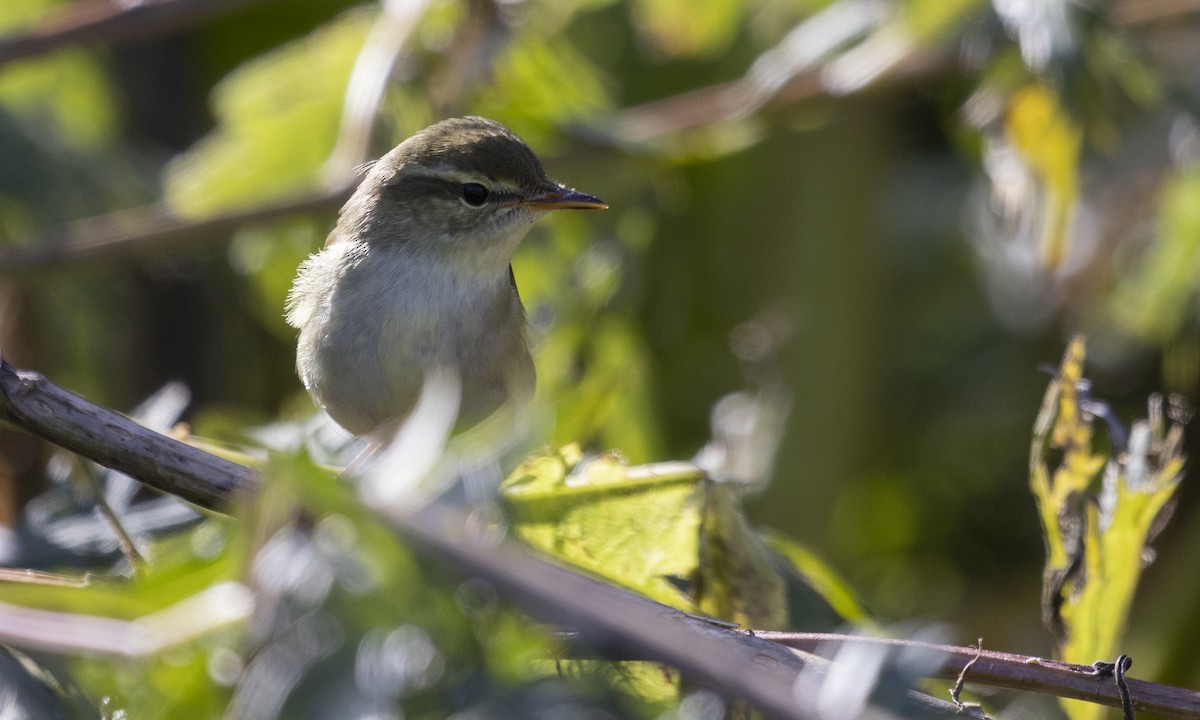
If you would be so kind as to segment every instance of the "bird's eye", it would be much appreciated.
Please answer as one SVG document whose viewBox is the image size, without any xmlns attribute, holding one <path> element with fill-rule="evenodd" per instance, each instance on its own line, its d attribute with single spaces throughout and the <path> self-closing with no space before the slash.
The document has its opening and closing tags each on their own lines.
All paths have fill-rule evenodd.
<svg viewBox="0 0 1200 720">
<path fill-rule="evenodd" d="M 483 185 L 478 183 L 466 183 L 461 186 L 461 196 L 464 202 L 473 207 L 480 207 L 485 203 L 488 197 L 489 193 L 488 189 Z"/>
</svg>

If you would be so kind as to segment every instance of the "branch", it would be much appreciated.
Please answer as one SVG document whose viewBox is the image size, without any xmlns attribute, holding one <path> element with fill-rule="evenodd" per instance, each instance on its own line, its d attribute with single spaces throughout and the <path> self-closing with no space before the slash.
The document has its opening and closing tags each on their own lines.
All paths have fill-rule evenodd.
<svg viewBox="0 0 1200 720">
<path fill-rule="evenodd" d="M 0 417 L 32 433 L 107 467 L 120 471 L 141 482 L 206 508 L 218 509 L 225 506 L 235 490 L 252 487 L 256 474 L 251 470 L 150 430 L 122 415 L 95 405 L 51 383 L 37 373 L 16 370 L 0 356 Z"/>
<path fill-rule="evenodd" d="M 833 645 L 856 644 L 881 650 L 896 648 L 926 651 L 939 654 L 945 660 L 927 676 L 955 680 L 962 676 L 965 683 L 995 688 L 1002 688 L 1081 700 L 1113 707 L 1122 707 L 1122 701 L 1111 670 L 1100 671 L 1095 667 L 1062 662 L 1043 658 L 902 639 L 831 633 L 802 633 L 755 630 L 751 632 L 756 638 L 810 653 L 818 653 Z M 1125 678 L 1134 709 L 1163 717 L 1190 720 L 1200 719 L 1200 692 L 1135 679 Z M 560 637 L 566 643 L 565 657 L 591 660 L 596 657 L 569 632 Z M 621 654 L 609 658 L 628 661 L 647 660 L 643 654 Z M 927 703 L 931 698 L 922 695 L 921 700 Z"/>
<path fill-rule="evenodd" d="M 436 504 L 389 518 L 398 533 L 458 567 L 459 571 L 488 580 L 523 606 L 551 621 L 576 627 L 589 646 L 612 652 L 636 653 L 679 669 L 683 675 L 731 697 L 743 698 L 770 717 L 798 720 L 813 720 L 817 714 L 800 706 L 793 689 L 803 663 L 794 650 L 711 624 L 619 588 L 599 582 L 536 558 L 513 540 L 485 545 L 471 539 L 457 510 Z M 14 369 L 0 358 L 0 416 L 35 434 L 146 483 L 213 510 L 226 510 L 232 492 L 252 488 L 259 480 L 253 471 L 166 437 L 59 388 L 37 374 Z M 883 713 L 865 715 L 883 720 Z"/>
<path fill-rule="evenodd" d="M 451 564 L 461 572 L 484 579 L 533 615 L 555 624 L 575 628 L 581 643 L 602 657 L 619 658 L 637 656 L 677 668 L 688 681 L 716 691 L 729 698 L 743 698 L 768 717 L 814 720 L 820 716 L 797 697 L 793 689 L 805 664 L 800 657 L 784 647 L 705 620 L 542 560 L 511 539 L 492 545 L 468 539 L 460 511 L 435 502 L 414 512 L 390 518 L 400 535 Z M 886 715 L 876 711 L 862 716 L 883 719 Z"/>
<path fill-rule="evenodd" d="M 581 131 L 602 144 L 647 146 L 657 139 L 676 133 L 714 124 L 745 118 L 759 91 L 747 76 L 733 81 L 707 86 L 622 109 L 592 128 Z M 944 53 L 917 53 L 899 63 L 867 85 L 845 94 L 853 95 L 859 92 L 912 81 L 951 69 L 953 57 Z M 822 79 L 823 67 L 816 67 L 791 77 L 762 107 L 787 105 L 835 95 Z"/>
<path fill-rule="evenodd" d="M 484 544 L 473 540 L 461 510 L 436 501 L 413 512 L 391 514 L 388 519 L 400 535 L 456 567 L 457 571 L 487 580 L 524 608 L 544 619 L 576 630 L 571 643 L 612 659 L 643 659 L 676 667 L 686 678 L 733 698 L 744 698 L 768 717 L 812 720 L 820 714 L 794 691 L 806 663 L 795 651 L 810 651 L 827 642 L 853 642 L 930 648 L 949 656 L 936 675 L 954 679 L 968 662 L 979 656 L 966 675 L 969 683 L 1053 694 L 1116 706 L 1120 699 L 1111 679 L 1092 668 L 1025 656 L 897 640 L 844 635 L 739 631 L 707 621 L 542 560 L 513 540 Z M 147 484 L 213 510 L 224 511 L 235 491 L 252 489 L 259 481 L 256 472 L 162 435 L 55 386 L 40 375 L 15 369 L 0 358 L 0 416 L 35 434 Z M 1200 693 L 1132 679 L 1127 684 L 1135 708 L 1166 717 L 1200 719 Z M 952 705 L 926 697 L 918 700 L 924 713 L 948 714 L 956 711 Z M 893 716 L 869 706 L 860 717 L 877 720 Z"/>
<path fill-rule="evenodd" d="M 1146 25 L 1154 23 L 1164 24 L 1185 19 L 1188 15 L 1200 13 L 1200 0 L 1122 0 L 1111 5 L 1109 12 L 1114 23 L 1122 25 Z"/>
<path fill-rule="evenodd" d="M 106 255 L 126 254 L 149 248 L 160 250 L 216 237 L 224 237 L 243 225 L 273 220 L 287 216 L 333 211 L 348 199 L 356 183 L 357 179 L 348 184 L 246 210 L 240 210 L 202 219 L 186 219 L 172 215 L 161 206 L 152 206 L 84 220 L 77 228 L 21 246 L 0 250 L 0 276 L 17 274 L 31 269 L 68 264 Z"/>
<path fill-rule="evenodd" d="M 1102 673 L 1092 666 L 1080 665 L 1035 657 L 956 646 L 940 645 L 904 640 L 850 635 L 756 631 L 756 636 L 796 649 L 813 652 L 826 643 L 860 643 L 879 646 L 902 646 L 934 650 L 946 655 L 946 661 L 937 673 L 937 677 L 955 679 L 973 659 L 978 658 L 966 672 L 966 682 L 993 687 L 1035 692 L 1082 700 L 1113 707 L 1121 707 L 1121 698 L 1111 673 Z M 1187 719 L 1200 718 L 1200 692 L 1134 679 L 1126 679 L 1134 709 L 1163 717 Z"/>
<path fill-rule="evenodd" d="M 161 36 L 210 18 L 259 3 L 265 0 L 136 0 L 132 2 L 118 2 L 114 0 L 89 0 L 62 7 L 29 31 L 0 38 L 0 64 L 23 58 L 47 53 L 76 43 L 140 40 Z"/>
</svg>

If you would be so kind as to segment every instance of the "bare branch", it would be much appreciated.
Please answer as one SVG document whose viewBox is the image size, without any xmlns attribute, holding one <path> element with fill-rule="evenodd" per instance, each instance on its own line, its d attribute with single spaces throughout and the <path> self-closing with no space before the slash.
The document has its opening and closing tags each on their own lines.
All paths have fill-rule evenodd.
<svg viewBox="0 0 1200 720">
<path fill-rule="evenodd" d="M 331 211 L 345 202 L 353 190 L 354 180 L 350 184 L 246 210 L 240 210 L 204 219 L 184 219 L 170 214 L 160 206 L 151 206 L 84 220 L 74 229 L 65 230 L 59 235 L 44 238 L 23 246 L 0 250 L 0 276 L 17 274 L 35 268 L 64 265 L 101 256 L 125 254 L 147 249 L 164 250 L 214 238 L 222 238 L 243 225 L 273 220 L 287 216 Z"/>
<path fill-rule="evenodd" d="M 1200 0 L 1123 0 L 1112 4 L 1109 11 L 1114 23 L 1126 25 L 1138 25 L 1177 22 L 1193 14 L 1200 14 Z"/>
<path fill-rule="evenodd" d="M 588 646 L 617 654 L 635 653 L 678 668 L 684 675 L 730 697 L 744 698 L 770 717 L 809 720 L 816 715 L 801 706 L 792 689 L 803 663 L 795 652 L 737 631 L 721 628 L 619 588 L 596 581 L 535 557 L 514 541 L 481 545 L 465 531 L 466 522 L 456 509 L 435 505 L 389 518 L 399 533 L 465 572 L 491 582 L 523 606 L 549 620 L 577 627 Z M 116 413 L 94 405 L 58 387 L 36 374 L 14 369 L 0 358 L 0 416 L 57 444 L 206 508 L 224 510 L 232 493 L 258 483 L 253 471 L 151 431 Z M 868 714 L 868 719 L 884 720 L 884 713 Z"/>
<path fill-rule="evenodd" d="M 769 98 L 763 98 L 753 82 L 747 77 L 725 83 L 704 87 L 625 108 L 598 124 L 591 134 L 593 139 L 605 144 L 647 146 L 657 139 L 675 133 L 744 118 L 766 107 L 792 104 L 822 97 L 829 97 L 833 94 L 822 79 L 822 68 L 816 67 L 796 75 L 784 84 Z M 908 82 L 950 69 L 950 55 L 933 53 L 917 53 L 899 63 L 862 90 Z"/>
<path fill-rule="evenodd" d="M 1054 695 L 1058 697 L 1078 699 L 1114 707 L 1121 707 L 1122 701 L 1111 672 L 1103 672 L 1094 667 L 1029 656 L 964 647 L 923 643 L 905 640 L 849 635 L 757 631 L 756 636 L 796 649 L 813 652 L 826 643 L 862 643 L 885 646 L 923 647 L 943 653 L 947 659 L 936 676 L 954 680 L 967 664 L 978 658 L 966 673 L 965 682 L 974 684 Z M 1164 717 L 1186 719 L 1200 718 L 1200 692 L 1133 679 L 1127 679 L 1130 697 L 1136 710 Z"/>
<path fill-rule="evenodd" d="M 576 647 L 614 659 L 646 659 L 675 667 L 692 680 L 730 697 L 745 698 L 770 717 L 810 719 L 817 714 L 795 694 L 796 682 L 806 663 L 794 651 L 812 651 L 830 642 L 924 647 L 944 654 L 947 659 L 936 675 L 953 680 L 973 661 L 965 682 L 1044 693 L 1119 707 L 1120 696 L 1111 677 L 1096 668 L 1007 653 L 891 639 L 817 633 L 745 632 L 712 623 L 541 560 L 513 540 L 484 545 L 470 536 L 462 510 L 435 502 L 415 512 L 390 513 L 389 520 L 403 537 L 453 564 L 459 571 L 487 580 L 535 615 L 578 631 L 569 637 Z M 251 489 L 259 481 L 254 471 L 162 435 L 55 386 L 36 373 L 17 370 L 0 358 L 0 416 L 31 432 L 154 487 L 210 509 L 225 510 L 233 491 Z M 1200 693 L 1131 679 L 1127 685 L 1134 708 L 1162 716 L 1190 720 L 1200 719 Z M 924 710 L 941 714 L 954 706 L 935 702 Z M 887 713 L 868 707 L 865 718 L 887 718 Z"/>
<path fill-rule="evenodd" d="M 134 2 L 115 2 L 111 0 L 88 0 L 64 6 L 36 27 L 22 34 L 0 38 L 0 64 L 23 58 L 44 54 L 76 43 L 142 40 L 163 35 L 234 10 L 261 3 L 266 0 L 141 0 Z"/>
<path fill-rule="evenodd" d="M 581 643 L 604 657 L 643 657 L 677 668 L 688 680 L 732 698 L 744 698 L 767 716 L 775 718 L 814 718 L 818 715 L 793 693 L 798 674 L 805 666 L 800 657 L 781 647 L 729 628 L 713 624 L 632 593 L 543 561 L 512 540 L 493 545 L 470 540 L 463 531 L 464 523 L 456 511 L 436 503 L 419 510 L 390 518 L 400 534 L 470 575 L 483 578 L 533 614 L 551 622 L 575 628 Z"/>
<path fill-rule="evenodd" d="M 51 383 L 37 373 L 16 370 L 0 356 L 0 417 L 32 433 L 96 462 L 124 473 L 146 484 L 207 508 L 223 508 L 236 490 L 251 487 L 257 475 L 251 470 L 145 428 L 126 417 L 95 405 Z"/>
</svg>

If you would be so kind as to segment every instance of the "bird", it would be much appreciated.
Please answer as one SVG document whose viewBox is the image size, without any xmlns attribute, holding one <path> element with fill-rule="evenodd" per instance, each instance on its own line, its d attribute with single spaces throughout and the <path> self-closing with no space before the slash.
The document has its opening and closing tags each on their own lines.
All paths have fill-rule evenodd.
<svg viewBox="0 0 1200 720">
<path fill-rule="evenodd" d="M 533 395 L 536 374 L 530 352 L 526 315 L 511 266 L 514 251 L 537 219 L 554 210 L 608 208 L 606 202 L 548 179 L 538 158 L 523 140 L 497 121 L 475 116 L 442 120 L 415 134 L 375 161 L 342 209 L 324 247 L 301 263 L 285 304 L 287 322 L 298 330 L 296 370 L 315 404 L 352 435 L 375 435 L 397 426 L 413 411 L 429 373 L 448 370 L 457 376 L 460 393 L 458 424 L 476 423 L 507 402 L 527 402 Z"/>
</svg>

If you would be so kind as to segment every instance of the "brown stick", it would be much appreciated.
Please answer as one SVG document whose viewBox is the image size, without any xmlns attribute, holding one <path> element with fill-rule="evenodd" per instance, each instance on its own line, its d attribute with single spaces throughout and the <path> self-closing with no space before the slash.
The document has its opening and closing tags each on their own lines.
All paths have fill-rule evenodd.
<svg viewBox="0 0 1200 720">
<path fill-rule="evenodd" d="M 676 668 L 692 679 L 730 697 L 744 698 L 769 717 L 796 720 L 811 720 L 817 716 L 794 696 L 793 687 L 804 662 L 794 651 L 703 621 L 653 601 L 556 566 L 533 555 L 514 541 L 484 545 L 468 536 L 458 510 L 433 504 L 415 513 L 396 514 L 389 519 L 399 534 L 452 563 L 460 571 L 486 579 L 529 609 L 550 620 L 575 626 L 590 646 L 624 654 L 638 653 Z M 259 480 L 253 471 L 151 431 L 116 413 L 94 405 L 54 385 L 36 373 L 17 370 L 0 359 L 0 416 L 46 439 L 160 489 L 210 509 L 224 510 L 235 490 L 252 488 Z M 863 717 L 885 720 L 887 715 L 867 712 Z"/>
<path fill-rule="evenodd" d="M 0 357 L 0 417 L 32 433 L 107 467 L 123 472 L 143 483 L 207 508 L 225 508 L 236 489 L 252 487 L 257 481 L 254 471 L 145 428 L 125 416 L 97 406 L 51 383 L 39 374 L 15 369 Z"/>
<path fill-rule="evenodd" d="M 1102 672 L 1093 667 L 1028 656 L 964 647 L 923 643 L 905 640 L 849 635 L 760 631 L 757 636 L 792 648 L 811 652 L 828 643 L 863 643 L 881 646 L 901 646 L 926 648 L 945 654 L 946 660 L 936 676 L 951 679 L 956 678 L 966 665 L 977 658 L 966 673 L 965 682 L 981 685 L 1042 693 L 1060 697 L 1078 699 L 1114 707 L 1121 707 L 1122 699 L 1111 672 Z M 1136 710 L 1164 717 L 1187 719 L 1200 718 L 1200 692 L 1133 679 L 1126 679 L 1129 695 Z"/>
</svg>

